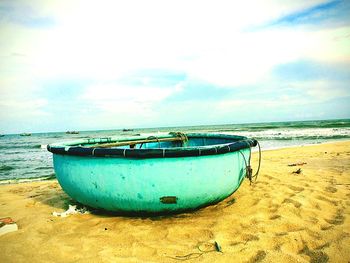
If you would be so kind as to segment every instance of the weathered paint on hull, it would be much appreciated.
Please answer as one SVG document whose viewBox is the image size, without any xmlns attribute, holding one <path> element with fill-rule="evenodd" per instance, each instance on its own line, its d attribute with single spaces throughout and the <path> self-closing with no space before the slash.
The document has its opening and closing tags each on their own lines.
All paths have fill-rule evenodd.
<svg viewBox="0 0 350 263">
<path fill-rule="evenodd" d="M 128 158 L 88 157 L 54 154 L 53 157 L 56 176 L 64 191 L 71 197 L 81 203 L 96 208 L 119 212 L 131 212 L 138 213 L 142 212 L 153 213 L 178 212 L 197 208 L 223 200 L 237 190 L 245 176 L 245 162 L 241 153 L 237 151 L 224 154 L 175 158 L 152 158 L 142 159 Z M 248 160 L 250 152 L 249 148 L 240 150 Z"/>
</svg>

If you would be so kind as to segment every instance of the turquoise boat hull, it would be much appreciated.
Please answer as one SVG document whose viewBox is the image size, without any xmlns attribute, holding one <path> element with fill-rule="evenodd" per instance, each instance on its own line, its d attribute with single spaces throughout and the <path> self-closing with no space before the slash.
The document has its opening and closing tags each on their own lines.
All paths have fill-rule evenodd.
<svg viewBox="0 0 350 263">
<path fill-rule="evenodd" d="M 229 196 L 238 189 L 246 175 L 247 162 L 250 158 L 251 148 L 255 141 L 245 141 L 250 146 L 237 150 L 228 150 L 224 153 L 202 154 L 209 149 L 214 149 L 218 152 L 226 146 L 216 142 L 222 142 L 226 145 L 229 140 L 227 136 L 219 137 L 207 137 L 196 134 L 192 140 L 189 133 L 188 145 L 180 148 L 176 143 L 162 142 L 138 145 L 144 149 L 133 150 L 126 147 L 118 147 L 118 154 L 98 154 L 96 148 L 87 154 L 85 145 L 104 142 L 104 139 L 77 141 L 69 143 L 49 145 L 48 149 L 53 152 L 53 159 L 56 176 L 63 190 L 73 199 L 83 204 L 94 208 L 112 211 L 130 213 L 174 213 L 194 209 L 218 202 Z M 127 156 L 127 151 L 133 154 L 138 151 L 142 156 Z M 178 154 L 179 156 L 167 152 L 163 149 L 169 149 Z M 154 157 L 155 150 L 159 150 L 161 156 Z M 205 138 L 209 145 L 203 145 L 201 138 Z M 110 141 L 120 141 L 120 138 L 106 140 Z M 143 152 L 153 152 L 149 157 Z M 199 148 L 199 154 L 193 154 Z"/>
</svg>

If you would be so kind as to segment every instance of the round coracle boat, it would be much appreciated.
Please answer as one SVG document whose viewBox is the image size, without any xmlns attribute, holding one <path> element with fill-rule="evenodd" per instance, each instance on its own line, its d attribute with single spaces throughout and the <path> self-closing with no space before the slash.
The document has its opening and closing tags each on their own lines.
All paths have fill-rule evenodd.
<svg viewBox="0 0 350 263">
<path fill-rule="evenodd" d="M 63 190 L 72 198 L 80 203 L 94 208 L 117 212 L 134 213 L 174 213 L 198 208 L 221 201 L 237 190 L 245 177 L 252 178 L 250 166 L 251 148 L 257 145 L 256 140 L 234 135 L 203 133 L 178 133 L 146 135 L 138 135 L 127 137 L 116 137 L 85 139 L 48 145 L 47 149 L 53 153 L 53 159 L 56 176 Z"/>
</svg>

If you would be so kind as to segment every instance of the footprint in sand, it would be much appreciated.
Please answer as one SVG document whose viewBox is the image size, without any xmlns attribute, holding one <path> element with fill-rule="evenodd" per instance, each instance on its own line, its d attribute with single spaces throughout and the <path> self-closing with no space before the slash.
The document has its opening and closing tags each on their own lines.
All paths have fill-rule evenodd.
<svg viewBox="0 0 350 263">
<path fill-rule="evenodd" d="M 279 215 L 273 215 L 268 219 L 273 220 L 275 220 L 281 218 L 281 216 Z"/>
<path fill-rule="evenodd" d="M 261 200 L 262 199 L 254 199 L 253 202 L 252 206 L 256 206 Z"/>
<path fill-rule="evenodd" d="M 335 206 L 338 206 L 338 201 L 335 201 L 320 195 L 315 197 L 317 198 L 316 199 L 327 202 Z"/>
<path fill-rule="evenodd" d="M 333 225 L 342 225 L 344 223 L 345 219 L 345 217 L 343 215 L 343 210 L 339 209 L 338 209 L 335 215 L 332 219 L 325 219 L 326 222 Z"/>
<path fill-rule="evenodd" d="M 269 179 L 274 181 L 281 182 L 281 180 L 275 177 L 267 175 L 265 175 L 263 176 Z"/>
<path fill-rule="evenodd" d="M 245 245 L 249 242 L 258 241 L 260 238 L 258 236 L 250 234 L 244 234 L 240 237 L 240 241 L 232 242 L 231 241 L 230 246 Z"/>
<path fill-rule="evenodd" d="M 280 233 L 276 233 L 275 236 L 283 236 L 288 235 L 288 232 L 278 232 Z"/>
<path fill-rule="evenodd" d="M 301 203 L 292 199 L 288 198 L 287 198 L 281 203 L 289 203 L 293 204 L 296 208 L 300 208 L 302 205 Z"/>
<path fill-rule="evenodd" d="M 329 186 L 325 188 L 325 191 L 332 193 L 338 192 L 337 191 L 337 189 L 333 187 Z"/>
<path fill-rule="evenodd" d="M 251 263 L 261 262 L 266 256 L 267 255 L 265 251 L 261 250 L 260 250 L 258 251 L 257 251 L 256 255 L 251 258 L 248 262 Z"/>
<path fill-rule="evenodd" d="M 319 221 L 317 218 L 313 217 L 309 217 L 309 221 L 314 224 L 317 224 Z"/>
<path fill-rule="evenodd" d="M 302 192 L 304 189 L 305 188 L 301 187 L 291 185 L 287 187 L 294 191 L 300 193 L 298 192 Z"/>
<path fill-rule="evenodd" d="M 249 234 L 245 234 L 242 236 L 242 240 L 246 243 L 252 241 L 258 241 L 259 239 L 259 237 L 255 235 Z"/>
<path fill-rule="evenodd" d="M 326 231 L 333 228 L 335 226 L 331 225 L 323 225 L 319 228 L 323 231 Z"/>
<path fill-rule="evenodd" d="M 310 258 L 310 262 L 324 263 L 329 261 L 329 257 L 325 252 L 321 251 L 313 250 L 309 249 L 307 245 L 305 245 L 303 249 L 300 252 L 299 250 L 299 254 L 303 254 L 309 256 Z"/>
<path fill-rule="evenodd" d="M 278 204 L 273 204 L 269 205 L 269 211 L 270 213 L 274 213 L 278 212 L 278 211 L 280 207 L 280 205 Z"/>
<path fill-rule="evenodd" d="M 316 250 L 320 250 L 326 248 L 327 248 L 332 244 L 329 242 L 325 242 L 325 243 L 317 247 L 316 246 Z"/>
</svg>

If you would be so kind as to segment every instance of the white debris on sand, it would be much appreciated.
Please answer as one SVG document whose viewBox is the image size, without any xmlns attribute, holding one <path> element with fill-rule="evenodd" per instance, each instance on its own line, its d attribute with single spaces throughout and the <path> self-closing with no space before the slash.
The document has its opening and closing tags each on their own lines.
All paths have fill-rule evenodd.
<svg viewBox="0 0 350 263">
<path fill-rule="evenodd" d="M 13 218 L 8 217 L 6 218 L 0 218 L 0 236 L 3 235 L 7 233 L 13 232 L 18 230 L 18 226 L 17 225 L 12 219 Z"/>
<path fill-rule="evenodd" d="M 53 216 L 60 217 L 67 217 L 68 215 L 79 214 L 88 214 L 90 213 L 87 208 L 83 207 L 81 208 L 77 208 L 77 205 L 69 205 L 69 209 L 64 212 L 52 212 Z"/>
</svg>

